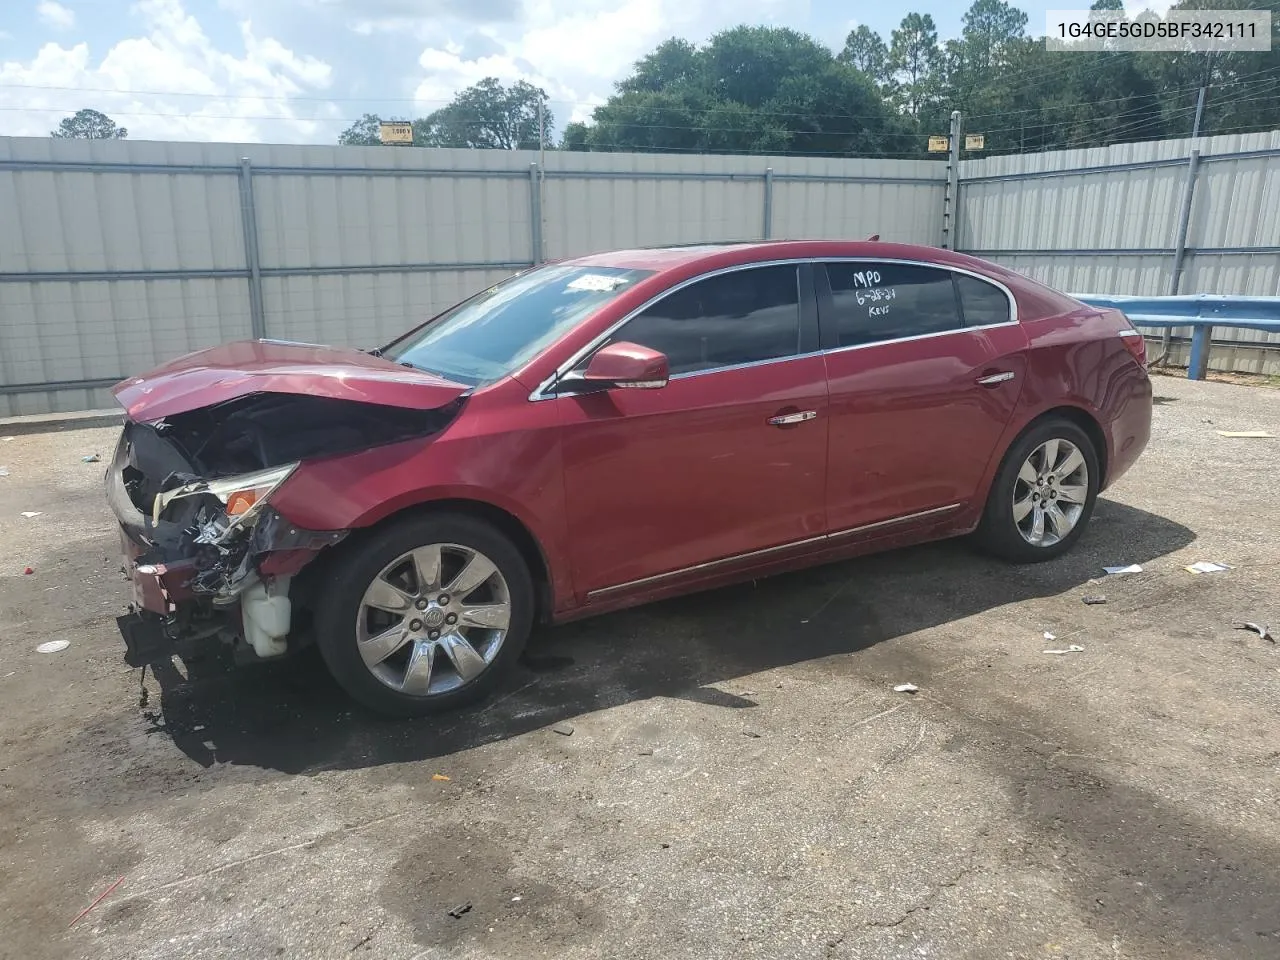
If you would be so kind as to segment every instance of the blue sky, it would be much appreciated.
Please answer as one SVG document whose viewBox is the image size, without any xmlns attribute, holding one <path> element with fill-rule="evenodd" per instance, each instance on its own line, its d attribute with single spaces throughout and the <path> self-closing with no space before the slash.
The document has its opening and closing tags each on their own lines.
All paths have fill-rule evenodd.
<svg viewBox="0 0 1280 960">
<path fill-rule="evenodd" d="M 788 26 L 808 33 L 838 50 L 850 28 L 864 22 L 886 37 L 908 11 L 931 13 L 943 39 L 957 35 L 969 0 L 925 0 L 904 4 L 801 0 L 0 0 L 0 135 L 46 135 L 61 118 L 86 105 L 104 111 L 129 128 L 132 138 L 332 143 L 339 131 L 363 112 L 417 117 L 446 102 L 456 91 L 487 76 L 528 80 L 547 89 L 558 125 L 587 116 L 637 58 L 671 35 L 702 41 L 718 30 L 741 23 Z M 1046 10 L 1088 6 L 1059 0 L 1022 0 L 1032 34 L 1043 34 Z M 1145 0 L 1125 0 L 1132 9 L 1149 5 Z"/>
</svg>

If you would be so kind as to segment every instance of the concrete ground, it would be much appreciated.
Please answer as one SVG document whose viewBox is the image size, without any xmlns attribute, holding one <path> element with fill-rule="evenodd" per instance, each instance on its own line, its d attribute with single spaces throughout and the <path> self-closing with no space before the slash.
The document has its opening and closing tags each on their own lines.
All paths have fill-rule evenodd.
<svg viewBox="0 0 1280 960">
<path fill-rule="evenodd" d="M 112 619 L 125 602 L 112 520 L 100 494 L 101 467 L 79 459 L 112 446 L 112 428 L 0 439 L 0 682 L 0 954 L 6 957 L 183 958 L 805 958 L 1277 958 L 1280 948 L 1280 647 L 1231 625 L 1242 619 L 1280 624 L 1280 440 L 1219 438 L 1217 429 L 1280 429 L 1280 390 L 1159 378 L 1153 441 L 1141 463 L 1100 501 L 1092 526 L 1069 557 L 1034 568 L 1008 568 L 947 542 L 714 592 L 547 631 L 495 701 L 443 719 L 398 724 L 370 718 L 345 700 L 314 660 L 232 673 L 208 660 L 145 677 L 125 666 Z M 1234 565 L 1227 573 L 1191 575 L 1182 566 L 1204 558 Z M 1099 580 L 1102 565 L 1140 562 L 1143 573 Z M 120 876 L 125 880 L 75 927 L 69 922 Z M 63 653 L 34 652 L 52 638 L 71 641 Z M 902 681 L 919 685 L 916 696 L 891 691 Z M 1073 643 L 1084 652 L 1045 655 Z"/>
</svg>

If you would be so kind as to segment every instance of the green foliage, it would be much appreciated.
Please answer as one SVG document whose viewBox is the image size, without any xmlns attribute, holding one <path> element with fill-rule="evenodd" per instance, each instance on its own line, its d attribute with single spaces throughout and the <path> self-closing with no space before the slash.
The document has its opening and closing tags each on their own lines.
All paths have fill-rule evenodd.
<svg viewBox="0 0 1280 960">
<path fill-rule="evenodd" d="M 101 112 L 86 108 L 78 111 L 72 116 L 61 121 L 58 128 L 50 133 L 50 137 L 62 139 L 125 139 L 128 135 L 127 129 L 119 126 L 110 118 Z"/>
<path fill-rule="evenodd" d="M 910 11 L 886 40 L 863 24 L 850 32 L 838 54 L 814 39 L 790 29 L 744 25 L 721 32 L 702 45 L 671 37 L 638 61 L 607 102 L 595 109 L 590 122 L 567 124 L 559 146 L 566 150 L 756 153 L 927 157 L 926 138 L 947 133 L 952 110 L 962 112 L 966 132 L 985 134 L 987 154 L 1091 146 L 1190 135 L 1198 88 L 1208 87 L 1200 135 L 1280 128 L 1280 15 L 1273 16 L 1274 48 L 1268 53 L 1217 53 L 1051 52 L 1028 32 L 1028 15 L 1007 0 L 975 0 L 963 16 L 961 36 L 941 42 L 931 16 Z M 520 81 L 508 88 L 490 78 L 459 94 L 450 105 L 414 123 L 415 144 L 513 149 L 538 147 L 537 108 L 548 104 L 545 92 Z M 368 114 L 342 134 L 341 143 L 378 143 L 378 117 Z M 1179 0 L 1174 9 L 1255 9 L 1260 0 Z M 1093 0 L 1093 10 L 1123 10 L 1122 0 Z M 552 119 L 545 112 L 546 148 L 551 146 Z M 1262 7 L 1275 7 L 1278 0 L 1262 0 Z"/>
</svg>

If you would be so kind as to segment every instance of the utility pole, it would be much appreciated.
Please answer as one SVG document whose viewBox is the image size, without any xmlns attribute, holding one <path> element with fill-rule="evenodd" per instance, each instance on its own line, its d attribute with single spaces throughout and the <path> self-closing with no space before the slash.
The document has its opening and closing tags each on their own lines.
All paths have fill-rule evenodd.
<svg viewBox="0 0 1280 960">
<path fill-rule="evenodd" d="M 957 238 L 959 169 L 961 128 L 961 113 L 957 110 L 951 113 L 947 174 L 944 197 L 942 240 L 942 249 L 953 249 Z"/>
<path fill-rule="evenodd" d="M 1193 139 L 1199 136 L 1207 87 L 1202 85 L 1199 89 L 1191 136 Z"/>
</svg>

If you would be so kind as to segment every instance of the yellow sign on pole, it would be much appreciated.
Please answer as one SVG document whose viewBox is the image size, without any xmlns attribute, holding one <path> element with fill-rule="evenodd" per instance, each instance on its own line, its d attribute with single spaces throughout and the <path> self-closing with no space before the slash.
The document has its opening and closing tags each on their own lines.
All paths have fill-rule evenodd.
<svg viewBox="0 0 1280 960">
<path fill-rule="evenodd" d="M 982 151 L 985 147 L 985 138 L 984 134 L 966 134 L 965 141 L 965 149 L 971 151 Z"/>
<path fill-rule="evenodd" d="M 928 139 L 928 152 L 948 152 L 950 148 L 949 145 L 949 137 L 945 136 L 930 136 Z"/>
<path fill-rule="evenodd" d="M 380 141 L 384 144 L 413 144 L 413 132 L 411 123 L 406 121 L 381 121 L 379 128 Z"/>
</svg>

